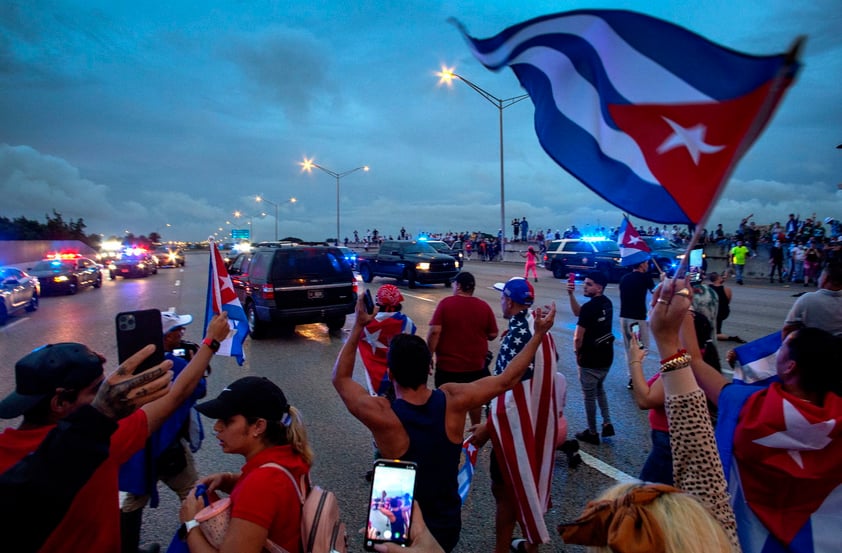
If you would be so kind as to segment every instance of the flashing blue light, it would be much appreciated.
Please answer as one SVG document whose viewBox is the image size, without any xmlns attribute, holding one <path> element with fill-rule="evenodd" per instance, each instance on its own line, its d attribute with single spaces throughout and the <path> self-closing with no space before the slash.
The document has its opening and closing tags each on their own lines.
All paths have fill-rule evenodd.
<svg viewBox="0 0 842 553">
<path fill-rule="evenodd" d="M 422 235 L 417 238 L 418 241 L 427 241 L 428 239 L 428 237 Z"/>
<path fill-rule="evenodd" d="M 583 236 L 582 239 L 583 240 L 591 242 L 601 241 L 605 241 L 609 239 L 603 236 Z"/>
</svg>

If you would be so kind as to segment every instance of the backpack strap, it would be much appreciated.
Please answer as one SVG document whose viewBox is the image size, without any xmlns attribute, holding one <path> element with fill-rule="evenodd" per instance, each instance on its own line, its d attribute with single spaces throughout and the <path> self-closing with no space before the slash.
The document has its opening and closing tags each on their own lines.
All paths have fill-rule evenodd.
<svg viewBox="0 0 842 553">
<path fill-rule="evenodd" d="M 305 498 L 305 495 L 302 491 L 301 486 L 296 480 L 290 471 L 284 467 L 276 463 L 269 462 L 260 466 L 259 468 L 268 467 L 276 468 L 284 472 L 291 481 L 298 494 L 300 502 L 303 506 Z"/>
</svg>

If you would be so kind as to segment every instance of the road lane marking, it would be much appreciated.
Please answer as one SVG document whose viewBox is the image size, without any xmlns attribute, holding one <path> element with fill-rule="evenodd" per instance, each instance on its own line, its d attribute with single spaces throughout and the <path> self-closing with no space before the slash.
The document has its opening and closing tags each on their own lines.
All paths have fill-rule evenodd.
<svg viewBox="0 0 842 553">
<path fill-rule="evenodd" d="M 420 296 L 415 295 L 406 293 L 405 296 L 424 301 L 434 303 L 436 303 L 438 300 Z"/>
<path fill-rule="evenodd" d="M 181 285 L 181 280 L 177 279 L 174 284 L 175 287 L 176 285 L 176 287 Z"/>
<path fill-rule="evenodd" d="M 580 449 L 579 453 L 584 463 L 611 478 L 621 483 L 630 483 L 639 482 L 639 479 L 629 475 L 614 467 L 596 458 L 581 450 Z"/>
<path fill-rule="evenodd" d="M 21 319 L 17 319 L 13 321 L 8 323 L 1 328 L 6 329 L 8 329 L 13 327 L 19 324 L 21 324 L 27 321 L 29 319 L 23 318 Z"/>
</svg>

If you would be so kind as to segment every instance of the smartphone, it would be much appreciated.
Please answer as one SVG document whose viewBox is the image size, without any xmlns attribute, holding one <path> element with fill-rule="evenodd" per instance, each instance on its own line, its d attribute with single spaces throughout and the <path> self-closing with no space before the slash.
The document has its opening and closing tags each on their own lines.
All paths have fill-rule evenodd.
<svg viewBox="0 0 842 553">
<path fill-rule="evenodd" d="M 367 314 L 373 314 L 375 305 L 371 294 L 370 290 L 366 289 L 364 295 L 364 303 Z"/>
<path fill-rule="evenodd" d="M 571 272 L 569 272 L 568 275 L 568 285 L 575 285 L 575 273 Z"/>
<path fill-rule="evenodd" d="M 635 322 L 630 325 L 630 330 L 632 334 L 637 342 L 640 348 L 643 350 L 644 346 L 641 339 L 640 327 L 640 323 Z"/>
<path fill-rule="evenodd" d="M 135 311 L 118 313 L 116 317 L 116 326 L 118 357 L 118 362 L 121 363 L 148 344 L 155 344 L 155 351 L 136 368 L 135 375 L 159 364 L 164 361 L 163 335 L 160 309 L 148 309 Z"/>
<path fill-rule="evenodd" d="M 395 460 L 378 459 L 374 465 L 364 547 L 365 551 L 374 551 L 374 546 L 381 543 L 394 543 L 402 547 L 407 547 L 411 521 L 417 471 L 417 463 Z"/>
<path fill-rule="evenodd" d="M 697 248 L 690 251 L 690 255 L 688 265 L 688 272 L 690 276 L 690 281 L 693 283 L 700 283 L 702 279 L 703 252 L 703 248 Z"/>
</svg>

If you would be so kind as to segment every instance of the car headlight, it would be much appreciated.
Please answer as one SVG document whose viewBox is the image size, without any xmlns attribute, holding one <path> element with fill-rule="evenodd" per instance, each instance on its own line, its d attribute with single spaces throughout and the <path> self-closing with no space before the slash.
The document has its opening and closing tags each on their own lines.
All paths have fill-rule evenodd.
<svg viewBox="0 0 842 553">
<path fill-rule="evenodd" d="M 460 267 L 460 261 L 456 260 L 458 261 L 455 261 L 455 267 L 458 268 Z"/>
<path fill-rule="evenodd" d="M 69 278 L 65 275 L 61 275 L 53 277 L 54 282 L 65 282 L 69 280 Z"/>
<path fill-rule="evenodd" d="M 419 270 L 424 271 L 428 271 L 430 268 L 430 263 L 426 262 L 424 262 L 416 264 L 416 268 Z"/>
<path fill-rule="evenodd" d="M 678 254 L 677 256 L 676 254 L 676 259 L 680 260 L 684 259 L 685 255 L 686 254 Z"/>
<path fill-rule="evenodd" d="M 139 269 L 143 269 L 145 266 L 145 264 L 143 263 L 138 263 L 137 266 Z"/>
</svg>

